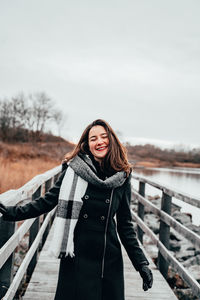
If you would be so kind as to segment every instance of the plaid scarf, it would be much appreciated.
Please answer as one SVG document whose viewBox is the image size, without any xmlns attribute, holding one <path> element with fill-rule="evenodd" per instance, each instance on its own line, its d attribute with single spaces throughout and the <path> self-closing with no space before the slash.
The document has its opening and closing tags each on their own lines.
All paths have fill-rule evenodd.
<svg viewBox="0 0 200 300">
<path fill-rule="evenodd" d="M 61 257 L 69 255 L 72 257 L 74 256 L 74 230 L 79 217 L 79 214 L 83 204 L 82 198 L 86 191 L 89 182 L 99 187 L 110 188 L 114 188 L 123 184 L 126 178 L 125 173 L 123 172 L 118 172 L 113 175 L 105 180 L 101 180 L 96 174 L 96 170 L 89 157 L 87 156 L 81 157 L 77 156 L 70 161 L 62 182 L 59 194 L 57 213 L 55 220 L 55 225 L 53 238 L 51 247 L 50 251 L 52 252 L 54 256 L 61 258 Z"/>
</svg>

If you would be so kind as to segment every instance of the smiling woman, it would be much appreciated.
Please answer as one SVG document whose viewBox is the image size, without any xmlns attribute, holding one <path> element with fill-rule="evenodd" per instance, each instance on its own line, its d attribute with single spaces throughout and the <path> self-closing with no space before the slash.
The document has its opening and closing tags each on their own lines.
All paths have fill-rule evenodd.
<svg viewBox="0 0 200 300">
<path fill-rule="evenodd" d="M 58 282 L 55 300 L 108 300 L 112 299 L 119 300 L 124 300 L 124 284 L 123 261 L 120 240 L 125 248 L 134 267 L 141 275 L 143 282 L 143 287 L 145 291 L 152 287 L 153 279 L 152 273 L 148 267 L 148 262 L 137 240 L 133 225 L 130 207 L 131 193 L 131 166 L 128 161 L 125 149 L 108 123 L 99 118 L 87 126 L 74 150 L 66 155 L 63 165 L 63 171 L 57 182 L 45 195 L 21 207 L 6 207 L 0 203 L 0 210 L 5 221 L 21 220 L 36 217 L 51 210 L 58 204 L 57 214 L 55 221 L 54 235 L 50 249 L 55 256 L 61 258 Z"/>
<path fill-rule="evenodd" d="M 97 119 L 87 126 L 82 135 L 78 143 L 73 151 L 66 154 L 65 159 L 66 163 L 77 155 L 81 155 L 83 154 L 87 156 L 92 160 L 95 165 L 97 161 L 99 166 L 101 170 L 105 171 L 111 174 L 122 170 L 128 175 L 131 171 L 131 167 L 128 161 L 126 148 L 122 145 L 120 141 L 114 131 L 108 123 L 101 119 Z"/>
<path fill-rule="evenodd" d="M 109 141 L 108 135 L 104 127 L 100 125 L 95 125 L 97 126 L 92 127 L 89 133 L 89 149 L 92 154 L 97 161 L 101 162 L 101 161 L 106 155 L 108 153 Z"/>
</svg>

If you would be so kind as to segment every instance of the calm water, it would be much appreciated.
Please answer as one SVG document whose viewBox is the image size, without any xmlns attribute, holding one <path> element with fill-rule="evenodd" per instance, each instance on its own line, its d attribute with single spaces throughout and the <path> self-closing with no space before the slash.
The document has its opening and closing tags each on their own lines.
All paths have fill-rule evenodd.
<svg viewBox="0 0 200 300">
<path fill-rule="evenodd" d="M 190 195 L 200 200 L 200 168 L 196 169 L 184 168 L 175 168 L 171 169 L 159 168 L 151 168 L 147 169 L 136 169 L 135 172 L 136 175 L 140 175 L 148 178 L 153 181 L 158 182 L 164 185 L 176 190 Z M 192 206 L 181 201 L 177 199 L 173 198 L 172 201 L 181 207 L 183 212 L 189 212 L 192 214 L 193 224 L 200 225 L 200 209 L 192 207 Z M 146 194 L 157 195 L 161 195 L 160 191 L 146 184 Z M 133 181 L 133 186 L 138 189 L 138 184 Z"/>
</svg>

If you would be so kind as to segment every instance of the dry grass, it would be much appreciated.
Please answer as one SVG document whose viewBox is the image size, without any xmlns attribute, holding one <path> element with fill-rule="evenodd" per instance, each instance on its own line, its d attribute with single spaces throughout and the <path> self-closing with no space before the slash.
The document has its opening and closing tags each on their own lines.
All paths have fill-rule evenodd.
<svg viewBox="0 0 200 300">
<path fill-rule="evenodd" d="M 0 142 L 0 193 L 4 192 L 11 189 L 17 189 L 33 178 L 35 176 L 42 173 L 60 164 L 63 158 L 65 153 L 72 150 L 74 145 L 67 142 L 57 143 L 39 143 L 31 144 L 33 143 L 9 144 Z"/>
<path fill-rule="evenodd" d="M 0 157 L 0 178 L 1 176 L 0 185 L 0 193 L 2 193 L 8 190 L 12 189 L 16 189 L 22 186 L 23 185 L 35 176 L 44 172 L 58 165 L 59 161 L 46 160 L 37 158 L 29 159 L 21 159 L 14 161 Z"/>
<path fill-rule="evenodd" d="M 36 158 L 45 159 L 47 158 L 51 160 L 60 159 L 60 160 L 63 158 L 64 154 L 73 149 L 74 145 L 67 142 L 57 143 L 27 143 L 11 144 L 0 142 L 0 157 L 8 158 L 10 160 L 15 161 L 21 159 L 31 159 Z"/>
</svg>

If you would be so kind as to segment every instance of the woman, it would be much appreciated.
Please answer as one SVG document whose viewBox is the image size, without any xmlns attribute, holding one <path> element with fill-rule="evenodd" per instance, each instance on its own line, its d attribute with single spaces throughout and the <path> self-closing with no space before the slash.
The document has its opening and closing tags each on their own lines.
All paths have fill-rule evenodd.
<svg viewBox="0 0 200 300">
<path fill-rule="evenodd" d="M 57 215 L 55 221 L 55 228 L 51 251 L 61 259 L 57 289 L 55 297 L 56 300 L 124 300 L 124 278 L 121 248 L 117 233 L 134 267 L 140 274 L 143 280 L 143 289 L 147 290 L 152 287 L 153 278 L 146 258 L 138 244 L 132 222 L 130 207 L 131 193 L 131 167 L 128 162 L 125 149 L 110 126 L 103 120 L 99 119 L 87 126 L 73 152 L 67 154 L 63 164 L 63 172 L 53 187 L 42 197 L 23 206 L 4 207 L 1 203 L 0 208 L 4 220 L 11 221 L 21 220 L 38 216 L 51 210 L 58 204 Z"/>
</svg>

